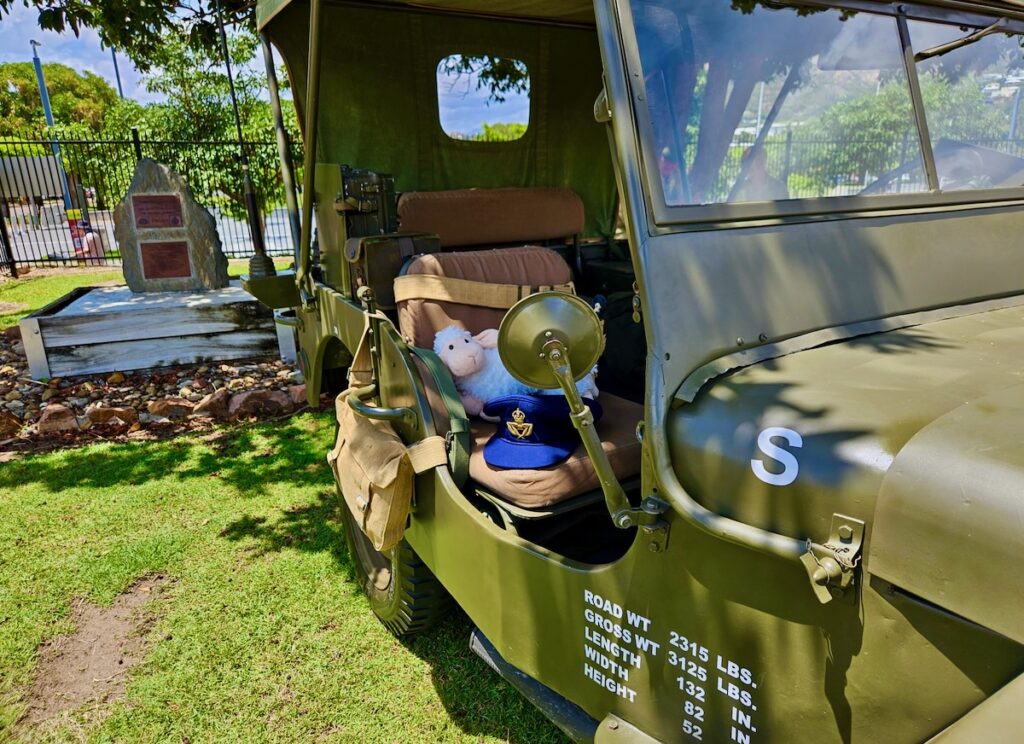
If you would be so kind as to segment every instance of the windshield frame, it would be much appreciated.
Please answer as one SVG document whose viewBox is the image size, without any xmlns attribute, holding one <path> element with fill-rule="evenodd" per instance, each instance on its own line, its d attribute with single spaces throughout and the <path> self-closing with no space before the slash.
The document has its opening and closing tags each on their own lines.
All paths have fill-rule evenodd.
<svg viewBox="0 0 1024 744">
<path fill-rule="evenodd" d="M 659 173 L 653 127 L 647 103 L 642 64 L 631 5 L 628 1 L 617 3 L 623 52 L 631 101 L 641 174 L 652 234 L 698 228 L 715 224 L 832 218 L 843 218 L 853 214 L 902 211 L 917 212 L 935 208 L 955 208 L 986 207 L 1009 203 L 1024 203 L 1024 187 L 961 190 L 940 192 L 936 190 L 915 193 L 862 196 L 832 196 L 770 201 L 682 205 L 669 205 Z M 904 45 L 905 70 L 926 171 L 933 190 L 937 185 L 934 171 L 933 144 L 927 132 L 927 123 L 912 46 L 906 32 L 906 22 L 912 20 L 983 29 L 1003 18 L 1006 32 L 1024 35 L 1024 12 L 985 6 L 976 12 L 963 11 L 964 3 L 956 3 L 956 7 L 882 3 L 869 0 L 801 0 L 800 5 L 824 9 L 851 10 L 896 18 L 900 32 L 898 41 Z"/>
</svg>

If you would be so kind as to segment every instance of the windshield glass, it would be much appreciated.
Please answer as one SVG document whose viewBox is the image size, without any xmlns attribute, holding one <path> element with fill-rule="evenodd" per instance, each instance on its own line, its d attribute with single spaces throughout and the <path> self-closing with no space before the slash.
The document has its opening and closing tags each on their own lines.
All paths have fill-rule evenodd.
<svg viewBox="0 0 1024 744">
<path fill-rule="evenodd" d="M 856 195 L 882 174 L 920 161 L 920 150 L 896 22 L 891 18 L 860 13 L 845 20 L 838 10 L 801 16 L 795 10 L 758 8 L 747 15 L 718 0 L 633 0 L 632 7 L 657 158 L 665 199 L 670 206 Z M 885 192 L 927 191 L 927 184 L 910 169 L 884 186 Z"/>
<path fill-rule="evenodd" d="M 940 188 L 945 191 L 1019 186 L 1024 184 L 1024 143 L 1019 138 L 1024 132 L 1019 120 L 1021 105 L 1021 89 L 1024 85 L 1024 58 L 1019 37 L 996 33 L 917 64 L 924 106 L 929 125 Z M 962 27 L 912 21 L 909 25 L 914 50 L 926 50 L 966 37 Z"/>
<path fill-rule="evenodd" d="M 717 0 L 630 0 L 642 68 L 652 151 L 666 204 L 672 206 L 929 192 L 896 18 L 834 9 L 814 12 L 756 6 L 747 14 Z M 1024 55 L 1018 36 L 1006 33 L 1004 22 L 994 19 L 990 26 L 974 28 L 917 21 L 908 22 L 935 165 L 939 192 L 1024 186 L 1024 127 L 1019 123 L 1024 82 Z"/>
</svg>

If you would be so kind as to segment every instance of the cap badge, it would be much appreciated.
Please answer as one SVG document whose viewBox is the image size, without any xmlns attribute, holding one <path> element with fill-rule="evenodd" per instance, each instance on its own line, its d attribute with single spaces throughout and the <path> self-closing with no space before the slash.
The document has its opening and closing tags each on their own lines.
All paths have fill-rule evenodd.
<svg viewBox="0 0 1024 744">
<path fill-rule="evenodd" d="M 526 421 L 526 415 L 518 406 L 512 413 L 512 420 L 506 423 L 507 430 L 515 437 L 521 440 L 526 439 L 531 436 L 534 428 L 533 424 Z"/>
</svg>

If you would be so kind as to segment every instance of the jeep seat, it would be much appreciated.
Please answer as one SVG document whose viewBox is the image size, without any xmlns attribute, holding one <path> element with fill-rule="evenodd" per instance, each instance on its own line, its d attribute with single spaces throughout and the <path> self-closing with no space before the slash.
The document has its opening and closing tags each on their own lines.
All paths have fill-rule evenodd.
<svg viewBox="0 0 1024 744">
<path fill-rule="evenodd" d="M 446 277 L 463 281 L 481 291 L 476 296 L 464 295 L 457 302 L 434 298 L 417 298 L 399 293 L 398 309 L 400 330 L 407 341 L 418 347 L 432 348 L 435 333 L 454 322 L 473 333 L 499 326 L 508 306 L 500 307 L 485 285 L 502 285 L 520 289 L 522 296 L 549 287 L 571 287 L 571 271 L 560 255 L 545 247 L 525 246 L 513 248 L 426 255 L 414 258 L 406 268 L 405 276 Z M 595 471 L 581 444 L 568 461 L 549 468 L 526 470 L 492 468 L 484 461 L 482 447 L 494 431 L 494 424 L 474 419 L 471 423 L 473 444 L 469 465 L 470 478 L 502 499 L 527 509 L 535 509 L 551 505 L 595 489 L 599 486 Z M 608 394 L 602 394 L 599 398 L 605 413 L 597 428 L 616 474 L 621 480 L 632 477 L 640 471 L 640 446 L 635 435 L 636 424 L 642 417 L 642 406 Z M 435 411 L 435 419 L 445 416 Z"/>
<path fill-rule="evenodd" d="M 400 230 L 438 235 L 443 249 L 516 245 L 574 238 L 583 231 L 585 223 L 584 205 L 581 199 L 572 189 L 555 187 L 469 189 L 402 193 L 398 203 Z"/>
</svg>

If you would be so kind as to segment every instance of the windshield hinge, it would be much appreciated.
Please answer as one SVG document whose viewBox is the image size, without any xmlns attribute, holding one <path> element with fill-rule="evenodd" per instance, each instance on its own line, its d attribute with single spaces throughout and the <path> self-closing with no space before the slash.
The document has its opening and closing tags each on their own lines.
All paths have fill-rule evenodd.
<svg viewBox="0 0 1024 744">
<path fill-rule="evenodd" d="M 667 549 L 669 533 L 669 523 L 660 517 L 670 509 L 669 503 L 654 495 L 650 495 L 643 499 L 639 507 L 627 509 L 623 516 L 628 515 L 629 526 L 637 526 L 642 540 L 647 543 L 648 551 L 655 553 L 662 553 Z"/>
<path fill-rule="evenodd" d="M 642 309 L 642 305 L 638 285 L 635 281 L 632 288 L 633 289 L 632 308 L 632 321 L 637 324 L 641 323 Z"/>
<path fill-rule="evenodd" d="M 800 557 L 807 572 L 815 595 L 822 604 L 826 604 L 837 598 L 847 596 L 855 582 L 856 570 L 860 563 L 865 527 L 865 522 L 840 514 L 833 514 L 830 536 L 827 542 L 823 545 L 808 541 L 806 553 Z"/>
</svg>

